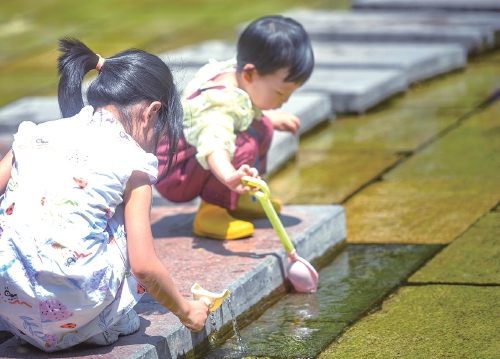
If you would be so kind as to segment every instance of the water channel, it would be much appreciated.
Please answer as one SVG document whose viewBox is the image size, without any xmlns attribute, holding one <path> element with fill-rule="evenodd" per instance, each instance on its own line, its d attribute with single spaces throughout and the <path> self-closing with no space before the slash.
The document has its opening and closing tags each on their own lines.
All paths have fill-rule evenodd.
<svg viewBox="0 0 500 359">
<path fill-rule="evenodd" d="M 287 164 L 279 173 L 268 180 L 273 194 L 288 204 L 348 204 L 363 188 L 380 181 L 411 157 L 416 156 L 428 145 L 439 140 L 484 109 L 479 105 L 500 87 L 500 50 L 470 59 L 467 69 L 414 85 L 406 94 L 393 98 L 364 115 L 346 115 L 324 124 L 301 140 L 300 149 L 295 159 Z M 320 269 L 320 281 L 317 294 L 288 293 L 247 326 L 239 329 L 243 345 L 234 337 L 212 337 L 206 349 L 188 355 L 194 358 L 245 358 L 258 357 L 281 358 L 315 358 L 356 321 L 378 309 L 383 300 L 399 286 L 404 285 L 407 278 L 443 248 L 443 244 L 424 243 L 392 243 L 398 239 L 362 238 L 354 236 L 356 243 L 349 243 L 331 262 Z M 356 211 L 347 211 L 348 242 L 357 229 L 349 226 L 349 222 L 357 217 Z M 430 169 L 437 164 L 431 158 L 427 164 Z"/>
</svg>

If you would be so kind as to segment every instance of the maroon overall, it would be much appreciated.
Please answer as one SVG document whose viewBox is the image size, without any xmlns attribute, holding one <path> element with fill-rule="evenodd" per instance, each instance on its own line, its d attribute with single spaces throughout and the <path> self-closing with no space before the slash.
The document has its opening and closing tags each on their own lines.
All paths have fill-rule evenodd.
<svg viewBox="0 0 500 359">
<path fill-rule="evenodd" d="M 176 161 L 172 165 L 170 175 L 155 186 L 162 196 L 173 202 L 187 202 L 199 196 L 206 202 L 231 210 L 237 209 L 238 194 L 223 184 L 214 176 L 210 170 L 205 170 L 196 159 L 196 148 L 186 142 L 182 134 L 178 146 L 178 153 Z M 231 163 L 237 169 L 245 163 L 258 169 L 260 174 L 265 173 L 266 167 L 267 152 L 269 149 L 274 129 L 270 120 L 263 115 L 260 120 L 254 120 L 246 131 L 236 133 L 236 150 Z M 159 171 L 160 177 L 167 166 L 168 150 L 167 141 L 165 137 L 160 141 L 157 151 L 157 155 L 159 163 Z M 188 99 L 198 96 L 202 91 L 198 91 Z M 207 90 L 215 90 L 223 88 L 221 85 Z"/>
</svg>

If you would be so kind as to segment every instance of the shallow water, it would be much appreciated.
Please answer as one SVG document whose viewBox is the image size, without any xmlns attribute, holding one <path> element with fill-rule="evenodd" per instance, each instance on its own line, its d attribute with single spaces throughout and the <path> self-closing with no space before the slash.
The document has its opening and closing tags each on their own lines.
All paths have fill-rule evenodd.
<svg viewBox="0 0 500 359">
<path fill-rule="evenodd" d="M 333 262 L 319 272 L 320 276 L 318 291 L 313 294 L 290 293 L 263 313 L 258 319 L 240 331 L 242 343 L 233 336 L 225 343 L 212 342 L 209 352 L 198 353 L 198 358 L 236 358 L 259 357 L 288 358 L 308 358 L 316 356 L 363 313 L 369 310 L 373 310 L 384 296 L 403 281 L 442 247 L 435 245 L 384 245 L 354 244 L 348 246 L 337 256 Z"/>
</svg>

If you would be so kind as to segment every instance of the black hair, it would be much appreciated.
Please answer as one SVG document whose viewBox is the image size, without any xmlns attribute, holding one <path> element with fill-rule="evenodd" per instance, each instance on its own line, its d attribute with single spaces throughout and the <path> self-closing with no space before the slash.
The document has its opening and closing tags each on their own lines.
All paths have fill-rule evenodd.
<svg viewBox="0 0 500 359">
<path fill-rule="evenodd" d="M 285 82 L 293 82 L 302 84 L 309 78 L 313 70 L 314 64 L 314 57 L 309 37 L 307 33 L 300 23 L 290 18 L 277 15 L 275 16 L 269 16 L 258 19 L 251 23 L 243 32 L 238 40 L 237 49 L 237 71 L 241 73 L 246 64 L 253 64 L 260 75 L 264 76 L 275 72 L 282 68 L 289 68 L 289 75 L 285 78 Z"/>
<path fill-rule="evenodd" d="M 95 109 L 108 105 L 113 105 L 120 113 L 126 129 L 131 129 L 133 120 L 131 109 L 138 104 L 143 104 L 143 111 L 154 101 L 162 102 L 154 132 L 155 149 L 166 128 L 169 152 L 166 176 L 176 155 L 178 143 L 182 129 L 182 108 L 178 93 L 175 87 L 172 74 L 167 65 L 158 57 L 144 51 L 135 49 L 129 49 L 107 58 L 101 68 L 97 77 L 89 84 L 86 94 L 88 103 Z M 58 67 L 60 78 L 58 92 L 58 102 L 63 117 L 70 117 L 76 115 L 84 106 L 82 91 L 82 85 L 84 77 L 89 71 L 96 69 L 100 57 L 79 40 L 71 38 L 59 39 L 59 49 L 62 53 L 58 60 Z"/>
</svg>

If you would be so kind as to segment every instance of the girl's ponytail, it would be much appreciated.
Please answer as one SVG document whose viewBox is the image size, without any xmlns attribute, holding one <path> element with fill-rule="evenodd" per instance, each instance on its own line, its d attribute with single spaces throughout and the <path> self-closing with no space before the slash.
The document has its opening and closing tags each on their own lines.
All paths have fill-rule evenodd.
<svg viewBox="0 0 500 359">
<path fill-rule="evenodd" d="M 100 57 L 91 50 L 83 43 L 77 39 L 67 38 L 59 40 L 59 49 L 62 53 L 58 59 L 58 70 L 60 77 L 58 92 L 59 106 L 63 117 L 70 117 L 76 115 L 84 107 L 84 103 L 82 93 L 82 85 L 84 76 L 90 71 L 95 69 Z"/>
<path fill-rule="evenodd" d="M 79 40 L 71 38 L 64 38 L 59 41 L 59 49 L 62 53 L 60 57 L 58 66 L 60 77 L 58 95 L 59 106 L 63 117 L 71 117 L 79 113 L 85 105 L 82 93 L 82 87 L 84 76 L 90 71 L 95 69 L 99 71 L 99 76 L 89 83 L 85 93 L 86 101 L 94 110 L 111 105 L 119 112 L 121 121 L 127 131 L 133 129 L 135 118 L 132 110 L 135 105 L 142 104 L 144 109 L 154 101 L 160 101 L 162 105 L 151 141 L 157 146 L 164 133 L 169 147 L 166 176 L 173 160 L 176 155 L 178 142 L 182 132 L 183 122 L 183 113 L 179 95 L 174 83 L 172 74 L 169 68 L 159 57 L 144 51 L 136 49 L 131 49 L 123 51 L 106 59 L 104 65 L 100 57 Z"/>
</svg>

